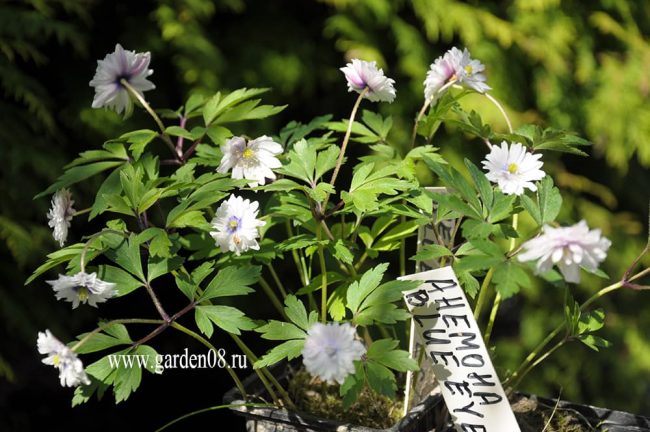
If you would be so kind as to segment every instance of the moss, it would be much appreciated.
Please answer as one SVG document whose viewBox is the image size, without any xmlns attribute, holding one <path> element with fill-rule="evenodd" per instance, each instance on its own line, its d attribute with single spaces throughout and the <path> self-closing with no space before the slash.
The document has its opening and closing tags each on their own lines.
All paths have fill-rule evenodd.
<svg viewBox="0 0 650 432">
<path fill-rule="evenodd" d="M 316 416 L 353 424 L 376 428 L 389 428 L 399 421 L 402 416 L 402 403 L 378 394 L 367 388 L 363 390 L 358 399 L 348 410 L 343 410 L 343 404 L 338 385 L 330 385 L 313 377 L 301 367 L 299 370 L 294 371 L 289 381 L 289 394 L 299 410 Z"/>
<path fill-rule="evenodd" d="M 289 382 L 289 394 L 299 410 L 315 416 L 352 424 L 381 429 L 388 428 L 397 423 L 402 416 L 402 402 L 376 393 L 368 388 L 364 389 L 356 402 L 347 410 L 343 410 L 343 404 L 338 385 L 330 385 L 312 376 L 302 368 L 291 372 Z M 522 432 L 538 432 L 543 430 L 547 432 L 591 432 L 595 430 L 580 414 L 570 410 L 560 409 L 542 404 L 536 401 L 522 396 L 518 396 L 510 402 Z M 438 414 L 443 417 L 448 414 L 443 405 L 438 406 L 443 409 Z"/>
<path fill-rule="evenodd" d="M 587 421 L 581 418 L 578 414 L 571 410 L 559 409 L 541 404 L 531 399 L 524 397 L 520 397 L 510 402 L 522 432 L 538 432 L 543 430 L 546 432 L 581 432 L 594 431 L 595 429 L 589 425 Z"/>
</svg>

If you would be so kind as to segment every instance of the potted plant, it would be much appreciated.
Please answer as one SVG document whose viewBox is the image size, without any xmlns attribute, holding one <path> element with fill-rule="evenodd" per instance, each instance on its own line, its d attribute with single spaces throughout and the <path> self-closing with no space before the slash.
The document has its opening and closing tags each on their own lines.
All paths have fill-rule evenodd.
<svg viewBox="0 0 650 432">
<path fill-rule="evenodd" d="M 253 138 L 244 133 L 246 122 L 278 114 L 284 107 L 259 104 L 265 89 L 241 89 L 227 94 L 191 95 L 183 106 L 174 110 L 153 110 L 143 92 L 153 90 L 149 54 L 125 50 L 119 45 L 99 63 L 91 84 L 96 90 L 93 108 L 109 108 L 129 116 L 135 104 L 150 115 L 156 128 L 131 131 L 85 152 L 67 166 L 63 175 L 39 196 L 54 194 L 48 220 L 61 249 L 52 253 L 27 282 L 64 265 L 64 273 L 49 282 L 57 298 L 77 306 L 121 301 L 135 290 L 146 290 L 158 316 L 118 318 L 104 321 L 66 346 L 48 331 L 39 334 L 37 345 L 45 363 L 57 367 L 62 385 L 75 387 L 74 405 L 111 390 L 119 403 L 139 387 L 143 369 L 156 374 L 170 366 L 150 343 L 167 329 L 179 331 L 206 346 L 234 381 L 235 389 L 226 399 L 226 405 L 246 415 L 309 429 L 331 430 L 339 424 L 356 424 L 352 430 L 384 429 L 410 431 L 446 428 L 440 395 L 413 401 L 414 383 L 432 384 L 425 357 L 435 360 L 427 343 L 418 351 L 413 315 L 404 302 L 404 295 L 422 288 L 423 281 L 410 278 L 409 262 L 452 272 L 473 307 L 473 316 L 484 329 L 482 338 L 488 347 L 500 302 L 516 294 L 533 273 L 564 288 L 566 317 L 510 375 L 500 377 L 509 395 L 532 369 L 566 343 L 576 339 L 597 350 L 608 343 L 595 334 L 604 324 L 604 311 L 591 307 L 599 298 L 620 288 L 645 289 L 637 283 L 650 269 L 636 270 L 645 248 L 619 279 L 580 304 L 572 300 L 570 284 L 579 282 L 582 269 L 596 274 L 612 243 L 583 221 L 563 228 L 556 220 L 562 203 L 560 192 L 544 169 L 543 151 L 559 151 L 582 155 L 586 141 L 568 132 L 529 125 L 513 128 L 503 108 L 490 93 L 482 63 L 454 47 L 435 61 L 425 79 L 424 102 L 411 129 L 398 133 L 406 141 L 402 154 L 387 144 L 394 122 L 369 109 L 373 103 L 392 103 L 397 95 L 393 83 L 375 63 L 355 59 L 340 69 L 355 100 L 348 120 L 334 121 L 328 115 Z M 430 144 L 442 122 L 452 121 L 462 133 L 481 138 L 487 149 L 481 166 L 467 158 L 460 173 Z M 509 132 L 496 133 L 474 112 L 465 112 L 458 101 L 469 94 L 480 94 L 504 116 Z M 215 332 L 230 337 L 254 369 L 254 378 L 241 382 L 236 364 L 210 342 Z M 93 201 L 80 211 L 68 187 L 97 174 L 104 177 Z M 69 227 L 85 212 L 90 220 L 102 220 L 100 229 L 67 246 Z M 172 285 L 185 299 L 184 305 L 172 313 L 158 295 L 162 286 Z M 351 143 L 369 143 L 373 152 L 357 161 L 348 154 Z M 275 307 L 275 317 L 254 316 L 251 311 L 261 300 Z M 446 189 L 430 191 L 419 181 L 423 169 Z M 260 355 L 248 345 L 257 335 L 273 345 Z M 134 356 L 148 360 L 128 367 L 118 362 Z M 85 368 L 78 355 L 97 355 L 97 360 Z M 419 231 L 422 242 L 415 253 L 408 248 Z M 149 328 L 144 337 L 132 337 L 132 327 Z M 351 180 L 340 174 L 352 170 Z M 491 312 L 484 316 L 492 296 Z M 340 412 L 340 418 L 322 420 Z"/>
</svg>

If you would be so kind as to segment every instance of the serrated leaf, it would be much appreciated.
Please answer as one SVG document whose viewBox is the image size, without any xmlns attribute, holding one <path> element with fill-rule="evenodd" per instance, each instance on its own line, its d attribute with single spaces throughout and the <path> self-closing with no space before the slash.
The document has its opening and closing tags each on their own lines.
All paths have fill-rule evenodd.
<svg viewBox="0 0 650 432">
<path fill-rule="evenodd" d="M 284 299 L 285 307 L 284 309 L 287 316 L 292 322 L 300 328 L 304 330 L 308 330 L 311 325 L 311 321 L 307 314 L 307 311 L 302 301 L 293 295 L 289 295 Z"/>
<path fill-rule="evenodd" d="M 204 330 L 207 330 L 208 324 L 205 320 L 206 318 L 213 323 L 225 331 L 237 335 L 241 334 L 241 330 L 252 330 L 256 328 L 257 324 L 238 309 L 230 306 L 216 305 L 212 305 L 204 306 L 200 305 L 196 307 L 195 319 L 197 314 L 201 314 L 200 323 L 197 317 L 197 324 L 202 331 L 207 334 Z"/>
<path fill-rule="evenodd" d="M 115 283 L 117 292 L 116 296 L 119 297 L 126 295 L 143 285 L 143 283 L 121 268 L 109 265 L 100 265 L 98 268 L 98 276 L 101 280 L 112 283 Z"/>
<path fill-rule="evenodd" d="M 496 287 L 496 291 L 500 294 L 503 300 L 504 300 L 518 293 L 522 287 L 530 283 L 530 280 L 527 273 L 520 265 L 511 261 L 507 261 L 496 266 L 493 277 L 493 281 Z"/>
<path fill-rule="evenodd" d="M 540 182 L 538 190 L 538 199 L 542 225 L 543 224 L 549 223 L 555 220 L 560 211 L 562 203 L 562 198 L 558 188 L 553 185 L 553 181 L 551 177 L 547 175 Z"/>
<path fill-rule="evenodd" d="M 296 325 L 292 323 L 283 322 L 274 320 L 270 320 L 267 324 L 256 329 L 256 331 L 262 333 L 262 338 L 270 340 L 282 340 L 303 339 L 307 337 L 307 333 Z"/>
<path fill-rule="evenodd" d="M 208 300 L 213 298 L 229 296 L 244 295 L 254 291 L 250 286 L 256 283 L 259 279 L 261 267 L 257 266 L 252 266 L 240 267 L 230 266 L 220 270 L 207 287 L 200 298 L 200 301 Z"/>
<path fill-rule="evenodd" d="M 60 189 L 65 188 L 109 169 L 116 167 L 125 163 L 125 161 L 103 161 L 73 167 L 66 170 L 64 174 L 59 177 L 52 185 L 42 192 L 36 195 L 34 199 L 53 193 Z"/>
<path fill-rule="evenodd" d="M 284 359 L 291 360 L 301 355 L 301 353 L 304 347 L 304 339 L 293 339 L 285 342 L 273 348 L 263 356 L 254 364 L 254 368 L 258 369 L 263 367 L 270 366 Z"/>
<path fill-rule="evenodd" d="M 443 246 L 436 244 L 428 244 L 419 249 L 416 255 L 413 256 L 409 259 L 417 261 L 427 261 L 442 257 L 448 256 L 452 256 L 453 254 L 449 249 Z"/>
</svg>

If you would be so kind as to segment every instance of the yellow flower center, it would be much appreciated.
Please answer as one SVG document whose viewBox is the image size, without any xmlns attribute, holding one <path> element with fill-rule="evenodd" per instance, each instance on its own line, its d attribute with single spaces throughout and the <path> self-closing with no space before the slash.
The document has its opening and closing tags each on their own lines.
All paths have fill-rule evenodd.
<svg viewBox="0 0 650 432">
<path fill-rule="evenodd" d="M 514 174 L 517 172 L 518 168 L 517 164 L 513 163 L 512 163 L 508 165 L 507 169 L 509 173 Z"/>
<path fill-rule="evenodd" d="M 253 157 L 254 157 L 254 152 L 250 149 L 248 148 L 243 151 L 242 156 L 245 159 L 249 159 Z"/>
<path fill-rule="evenodd" d="M 60 362 L 60 356 L 57 354 L 52 357 L 53 364 L 54 366 L 58 366 Z"/>
<path fill-rule="evenodd" d="M 473 73 L 473 69 L 471 65 L 466 65 L 464 69 L 467 74 L 470 75 Z"/>
<path fill-rule="evenodd" d="M 87 288 L 85 287 L 80 287 L 78 291 L 79 300 L 82 301 L 82 302 L 87 300 L 89 295 L 89 292 Z"/>
<path fill-rule="evenodd" d="M 229 226 L 231 230 L 234 230 L 238 228 L 238 224 L 239 224 L 237 220 L 232 220 L 230 221 L 229 222 Z"/>
</svg>

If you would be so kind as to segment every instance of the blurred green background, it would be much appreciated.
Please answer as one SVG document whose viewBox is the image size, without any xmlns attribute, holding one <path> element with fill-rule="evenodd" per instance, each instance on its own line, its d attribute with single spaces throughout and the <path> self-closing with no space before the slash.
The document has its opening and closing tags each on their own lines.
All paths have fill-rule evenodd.
<svg viewBox="0 0 650 432">
<path fill-rule="evenodd" d="M 290 105 L 280 116 L 250 125 L 247 135 L 272 134 L 291 120 L 307 122 L 314 116 L 331 113 L 336 118 L 347 118 L 353 100 L 338 69 L 353 57 L 376 61 L 397 83 L 397 103 L 371 106 L 395 117 L 394 145 L 405 144 L 414 117 L 422 103 L 422 82 L 430 63 L 452 46 L 466 47 L 485 64 L 493 95 L 502 101 L 516 126 L 528 122 L 572 130 L 592 141 L 591 158 L 547 154 L 545 167 L 563 191 L 564 205 L 560 220 L 566 224 L 585 219 L 614 242 L 603 268 L 616 282 L 646 242 L 650 177 L 650 2 L 629 0 L 560 1 L 555 0 L 467 1 L 445 0 L 324 0 L 319 1 L 265 0 L 166 0 L 118 1 L 96 0 L 1 0 L 0 5 L 0 149 L 0 271 L 0 430 L 31 430 L 36 412 L 52 421 L 91 418 L 108 420 L 95 426 L 108 428 L 113 414 L 136 413 L 152 403 L 169 415 L 141 419 L 147 430 L 187 411 L 219 403 L 221 390 L 231 387 L 223 373 L 211 399 L 183 397 L 182 402 L 156 397 L 157 392 L 190 393 L 195 376 L 190 370 L 169 379 L 149 377 L 127 407 L 115 407 L 110 399 L 72 410 L 68 407 L 72 392 L 59 387 L 54 372 L 41 365 L 35 348 L 36 332 L 48 328 L 65 340 L 92 326 L 98 316 L 110 315 L 111 309 L 69 311 L 69 305 L 57 302 L 42 279 L 23 287 L 26 278 L 48 253 L 57 249 L 47 224 L 48 199 L 32 201 L 32 197 L 47 187 L 77 153 L 133 128 L 152 127 L 144 114 L 138 113 L 125 122 L 114 113 L 90 108 L 94 90 L 88 86 L 97 62 L 119 42 L 128 50 L 151 51 L 156 90 L 146 94 L 154 107 L 178 108 L 190 91 L 211 92 L 245 87 L 272 87 L 267 102 Z M 650 292 L 620 291 L 601 303 L 608 313 L 604 335 L 614 346 L 598 355 L 576 342 L 558 352 L 524 382 L 523 391 L 581 402 L 650 415 L 650 303 Z M 563 292 L 539 283 L 503 305 L 496 329 L 499 338 L 496 362 L 503 375 L 562 319 Z M 483 159 L 482 144 L 446 126 L 434 142 L 450 160 Z M 462 102 L 500 130 L 506 128 L 498 112 L 481 96 L 471 96 Z M 583 282 L 572 294 L 582 301 L 608 282 L 583 273 Z M 91 200 L 99 178 L 74 187 L 78 210 Z M 86 231 L 76 218 L 71 231 L 76 239 Z M 357 143 L 353 156 L 370 152 Z"/>
</svg>

